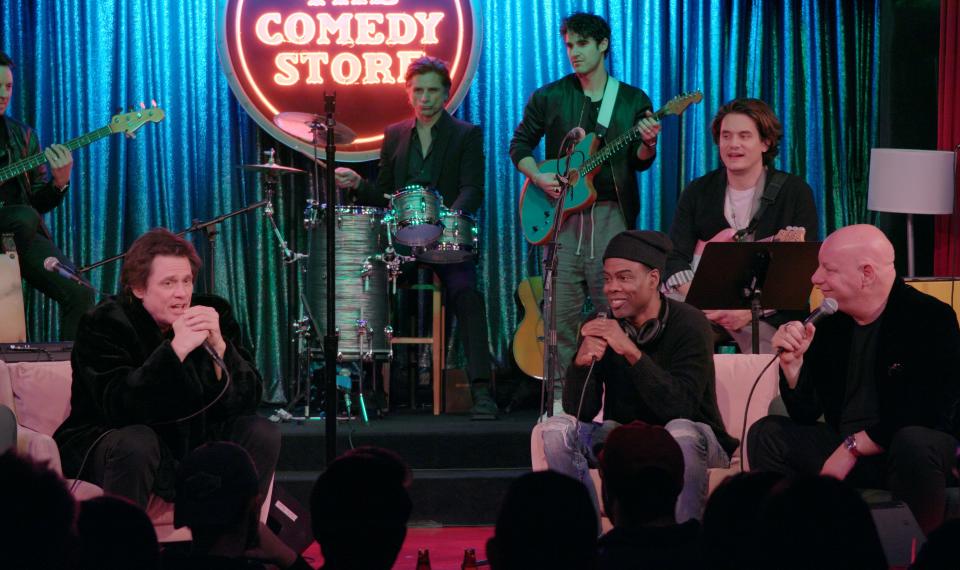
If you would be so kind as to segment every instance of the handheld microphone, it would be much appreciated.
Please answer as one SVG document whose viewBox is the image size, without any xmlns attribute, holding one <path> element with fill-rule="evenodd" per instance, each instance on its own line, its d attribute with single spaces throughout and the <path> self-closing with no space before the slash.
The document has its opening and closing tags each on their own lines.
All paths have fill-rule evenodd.
<svg viewBox="0 0 960 570">
<path fill-rule="evenodd" d="M 819 307 L 810 313 L 810 314 L 803 322 L 804 326 L 809 323 L 815 325 L 825 317 L 834 314 L 838 309 L 838 304 L 833 298 L 825 298 Z"/>
<path fill-rule="evenodd" d="M 838 304 L 833 298 L 825 298 L 819 307 L 813 311 L 806 317 L 802 323 L 804 327 L 809 323 L 815 325 L 821 320 L 827 316 L 834 314 L 838 309 Z M 776 356 L 777 354 L 778 356 L 784 352 L 784 348 L 777 348 Z"/>
<path fill-rule="evenodd" d="M 97 291 L 71 268 L 63 264 L 60 260 L 53 256 L 48 256 L 43 263 L 44 268 L 48 271 L 57 273 L 64 278 L 75 282 L 81 285 L 94 290 Z"/>
<path fill-rule="evenodd" d="M 212 346 L 209 342 L 209 340 L 204 340 L 202 344 L 203 348 L 214 361 L 224 372 L 227 368 L 224 361 Z"/>
<path fill-rule="evenodd" d="M 597 313 L 596 318 L 600 320 L 605 320 L 613 317 L 612 310 L 609 306 L 603 311 Z M 592 356 L 591 368 L 598 361 L 597 356 Z"/>
</svg>

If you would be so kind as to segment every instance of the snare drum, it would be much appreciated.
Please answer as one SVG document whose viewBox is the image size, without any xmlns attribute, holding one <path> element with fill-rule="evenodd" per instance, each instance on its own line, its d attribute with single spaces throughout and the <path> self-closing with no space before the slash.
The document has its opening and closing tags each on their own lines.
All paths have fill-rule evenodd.
<svg viewBox="0 0 960 570">
<path fill-rule="evenodd" d="M 342 360 L 350 361 L 388 358 L 390 351 L 387 317 L 388 278 L 385 265 L 376 259 L 388 246 L 384 221 L 385 211 L 381 208 L 338 206 L 336 210 L 334 283 L 336 303 L 335 321 L 339 337 L 338 350 Z M 326 325 L 327 258 L 326 251 L 327 234 L 326 209 L 323 205 L 316 228 L 310 231 L 310 254 L 307 275 L 307 295 L 321 327 Z"/>
<path fill-rule="evenodd" d="M 435 190 L 430 190 L 414 184 L 400 189 L 392 198 L 392 218 L 394 238 L 399 243 L 411 246 L 426 246 L 436 241 L 443 229 L 440 223 L 440 216 L 442 208 L 442 202 L 440 196 Z"/>
<path fill-rule="evenodd" d="M 424 262 L 439 264 L 453 264 L 471 260 L 478 252 L 478 226 L 475 216 L 460 210 L 449 210 L 443 209 L 441 216 L 444 231 L 437 242 L 417 252 L 417 258 Z"/>
</svg>

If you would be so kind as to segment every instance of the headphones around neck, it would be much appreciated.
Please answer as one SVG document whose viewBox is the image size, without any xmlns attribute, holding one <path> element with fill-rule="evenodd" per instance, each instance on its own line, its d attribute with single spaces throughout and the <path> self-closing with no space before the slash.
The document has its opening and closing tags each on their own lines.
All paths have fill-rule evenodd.
<svg viewBox="0 0 960 570">
<path fill-rule="evenodd" d="M 660 295 L 661 305 L 659 313 L 657 318 L 653 318 L 646 321 L 638 327 L 627 319 L 619 320 L 621 326 L 629 337 L 639 346 L 642 347 L 657 341 L 662 334 L 667 325 L 670 311 L 668 299 L 661 293 L 657 293 Z"/>
</svg>

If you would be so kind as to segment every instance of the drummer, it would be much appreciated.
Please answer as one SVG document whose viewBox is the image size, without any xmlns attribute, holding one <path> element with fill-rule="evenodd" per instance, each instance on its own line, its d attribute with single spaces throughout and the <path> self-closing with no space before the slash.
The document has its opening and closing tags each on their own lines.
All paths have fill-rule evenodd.
<svg viewBox="0 0 960 570">
<path fill-rule="evenodd" d="M 450 94 L 451 80 L 447 64 L 439 59 L 425 56 L 411 62 L 405 74 L 406 89 L 415 117 L 390 125 L 385 130 L 376 183 L 365 180 L 354 170 L 343 167 L 335 169 L 338 187 L 355 191 L 357 203 L 372 206 L 383 206 L 387 204 L 386 196 L 403 187 L 416 185 L 439 190 L 446 208 L 475 214 L 482 204 L 484 181 L 483 137 L 480 127 L 454 118 L 444 108 Z M 474 404 L 471 411 L 474 419 L 496 419 L 498 410 L 489 388 L 490 369 L 488 333 L 485 306 L 476 286 L 476 266 L 472 261 L 432 266 L 444 284 L 448 308 L 452 307 L 462 330 L 461 337 L 468 364 L 467 368 Z"/>
</svg>

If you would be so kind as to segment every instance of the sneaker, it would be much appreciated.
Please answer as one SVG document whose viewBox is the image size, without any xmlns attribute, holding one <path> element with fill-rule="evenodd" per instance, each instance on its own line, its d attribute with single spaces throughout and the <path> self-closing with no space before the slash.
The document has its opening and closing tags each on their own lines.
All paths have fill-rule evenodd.
<svg viewBox="0 0 960 570">
<path fill-rule="evenodd" d="M 496 420 L 499 411 L 496 403 L 489 390 L 486 386 L 472 388 L 472 395 L 474 404 L 470 411 L 472 415 L 472 420 Z"/>
</svg>

